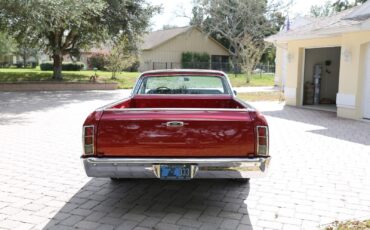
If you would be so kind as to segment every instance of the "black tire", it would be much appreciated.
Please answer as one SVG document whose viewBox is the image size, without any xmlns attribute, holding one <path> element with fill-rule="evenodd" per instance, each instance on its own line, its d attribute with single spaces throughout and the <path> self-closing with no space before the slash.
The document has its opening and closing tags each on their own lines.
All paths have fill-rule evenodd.
<svg viewBox="0 0 370 230">
<path fill-rule="evenodd" d="M 112 177 L 110 178 L 112 182 L 119 182 L 124 180 L 124 178 L 116 178 Z"/>
<path fill-rule="evenodd" d="M 235 178 L 231 180 L 234 181 L 238 183 L 248 184 L 250 180 L 250 178 Z"/>
</svg>

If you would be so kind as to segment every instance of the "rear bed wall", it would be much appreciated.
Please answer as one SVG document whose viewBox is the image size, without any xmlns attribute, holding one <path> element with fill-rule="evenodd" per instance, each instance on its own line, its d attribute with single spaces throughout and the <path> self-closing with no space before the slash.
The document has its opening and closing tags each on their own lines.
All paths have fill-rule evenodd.
<svg viewBox="0 0 370 230">
<path fill-rule="evenodd" d="M 205 97 L 197 98 L 193 97 L 185 98 L 184 97 L 180 98 L 167 97 L 165 98 L 156 96 L 152 98 L 132 98 L 127 101 L 125 101 L 114 106 L 113 108 L 231 108 L 240 109 L 245 108 L 243 105 L 236 101 L 232 98 L 203 98 Z"/>
</svg>

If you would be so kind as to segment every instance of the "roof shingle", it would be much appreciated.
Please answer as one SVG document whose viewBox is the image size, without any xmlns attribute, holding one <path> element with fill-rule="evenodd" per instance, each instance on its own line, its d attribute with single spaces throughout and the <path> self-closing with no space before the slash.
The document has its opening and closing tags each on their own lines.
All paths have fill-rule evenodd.
<svg viewBox="0 0 370 230">
<path fill-rule="evenodd" d="M 151 32 L 145 35 L 143 39 L 143 44 L 141 45 L 141 49 L 144 50 L 148 50 L 153 48 L 163 43 L 168 40 L 172 39 L 178 35 L 186 32 L 192 28 L 192 26 L 188 26 L 184 27 L 180 27 L 163 30 L 162 30 Z"/>
</svg>

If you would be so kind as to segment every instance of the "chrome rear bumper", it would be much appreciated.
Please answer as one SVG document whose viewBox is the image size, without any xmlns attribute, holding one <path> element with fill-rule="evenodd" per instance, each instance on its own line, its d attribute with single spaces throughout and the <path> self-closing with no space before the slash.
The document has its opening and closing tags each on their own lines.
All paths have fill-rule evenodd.
<svg viewBox="0 0 370 230">
<path fill-rule="evenodd" d="M 88 158 L 83 158 L 83 162 L 87 176 L 92 177 L 132 178 L 159 178 L 159 168 L 161 164 L 188 164 L 192 165 L 192 178 L 254 178 L 264 176 L 267 172 L 271 158 L 272 157 L 244 158 L 102 158 L 90 157 Z"/>
</svg>

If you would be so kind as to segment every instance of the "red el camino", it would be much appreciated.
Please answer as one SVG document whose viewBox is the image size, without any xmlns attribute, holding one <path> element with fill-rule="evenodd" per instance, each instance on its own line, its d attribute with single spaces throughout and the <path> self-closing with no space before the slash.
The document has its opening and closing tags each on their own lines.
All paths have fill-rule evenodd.
<svg viewBox="0 0 370 230">
<path fill-rule="evenodd" d="M 236 98 L 226 74 L 220 71 L 202 70 L 160 70 L 146 72 L 141 74 L 130 97 L 98 109 L 89 115 L 83 125 L 83 147 L 84 151 L 82 158 L 86 173 L 91 177 L 109 177 L 113 179 L 124 178 L 157 178 L 165 180 L 188 180 L 194 178 L 222 178 L 245 179 L 261 176 L 266 173 L 271 158 L 269 154 L 269 129 L 265 118 L 251 106 Z"/>
</svg>

